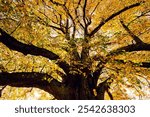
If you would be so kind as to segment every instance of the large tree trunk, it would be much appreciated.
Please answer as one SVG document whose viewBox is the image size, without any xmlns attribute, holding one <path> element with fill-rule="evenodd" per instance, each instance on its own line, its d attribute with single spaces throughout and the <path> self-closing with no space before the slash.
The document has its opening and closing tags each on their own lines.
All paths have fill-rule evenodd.
<svg viewBox="0 0 150 117">
<path fill-rule="evenodd" d="M 71 75 L 68 81 L 64 83 L 63 87 L 61 88 L 59 93 L 54 93 L 57 95 L 54 95 L 57 99 L 62 100 L 98 100 L 96 99 L 100 100 L 104 100 L 104 94 L 106 90 L 105 85 L 104 87 L 104 82 L 103 85 L 99 85 L 96 90 L 93 89 L 95 88 L 91 88 L 89 84 L 90 84 L 88 79 L 80 75 L 74 75 L 76 76 Z M 94 94 L 94 91 L 97 91 L 95 92 L 99 95 Z"/>
</svg>

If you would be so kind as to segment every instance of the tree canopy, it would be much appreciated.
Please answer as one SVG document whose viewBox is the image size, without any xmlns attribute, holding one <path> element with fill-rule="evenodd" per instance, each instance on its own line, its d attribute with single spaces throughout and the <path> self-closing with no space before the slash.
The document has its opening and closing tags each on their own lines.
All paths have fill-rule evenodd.
<svg viewBox="0 0 150 117">
<path fill-rule="evenodd" d="M 150 35 L 150 0 L 72 0 L 1 0 L 0 3 L 0 84 L 2 87 L 1 94 L 7 86 L 18 87 L 30 87 L 42 89 L 52 95 L 57 99 L 132 99 L 134 95 L 140 98 L 150 98 L 150 93 L 146 92 L 145 89 L 149 92 L 150 84 Z"/>
</svg>

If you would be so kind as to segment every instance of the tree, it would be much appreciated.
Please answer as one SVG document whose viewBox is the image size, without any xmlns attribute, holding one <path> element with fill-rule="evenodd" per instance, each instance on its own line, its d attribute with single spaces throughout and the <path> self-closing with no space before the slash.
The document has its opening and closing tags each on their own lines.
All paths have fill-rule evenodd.
<svg viewBox="0 0 150 117">
<path fill-rule="evenodd" d="M 117 97 L 118 93 L 121 97 L 125 92 L 125 86 L 123 92 L 119 93 L 117 92 L 122 91 L 121 85 L 134 88 L 138 93 L 138 95 L 142 95 L 141 86 L 142 84 L 146 85 L 149 84 L 149 73 L 150 61 L 148 56 L 150 51 L 149 36 L 150 17 L 149 15 L 150 11 L 149 7 L 150 1 L 132 0 L 77 0 L 33 0 L 29 1 L 19 0 L 14 1 L 10 0 L 1 0 L 0 24 L 1 28 L 0 28 L 1 56 L 1 62 L 0 85 L 4 86 L 8 85 L 16 87 L 37 87 L 53 95 L 57 99 L 80 99 L 87 100 L 96 99 L 104 100 L 106 92 L 110 99 Z M 41 61 L 41 66 L 34 67 L 35 64 L 38 64 L 39 60 Z M 19 65 L 17 62 L 19 57 L 23 60 Z M 7 66 L 10 61 L 15 61 L 15 64 L 11 62 L 11 65 Z M 8 48 L 13 51 L 8 52 Z M 26 61 L 30 61 L 24 65 Z M 139 55 L 142 58 L 138 59 Z M 38 56 L 35 59 L 34 56 Z"/>
</svg>

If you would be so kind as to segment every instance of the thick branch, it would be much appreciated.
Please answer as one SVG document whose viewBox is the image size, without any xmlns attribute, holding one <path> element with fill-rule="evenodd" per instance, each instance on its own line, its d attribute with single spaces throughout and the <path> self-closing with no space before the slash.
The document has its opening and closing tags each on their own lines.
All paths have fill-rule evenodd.
<svg viewBox="0 0 150 117">
<path fill-rule="evenodd" d="M 0 37 L 0 42 L 1 42 L 9 48 L 13 50 L 15 50 L 22 53 L 26 55 L 27 54 L 35 55 L 38 56 L 42 56 L 50 59 L 51 60 L 55 60 L 59 59 L 59 56 L 48 50 L 34 46 L 35 45 L 29 45 L 22 43 L 18 41 L 13 37 L 8 34 L 0 28 L 0 31 L 2 35 Z M 57 64 L 61 66 L 58 67 L 60 67 L 66 72 L 69 67 L 69 65 L 65 62 L 60 62 Z"/>
<path fill-rule="evenodd" d="M 68 75 L 70 71 L 70 67 L 69 64 L 64 61 L 59 61 L 58 60 L 57 65 L 62 68 L 67 75 Z"/>
<path fill-rule="evenodd" d="M 146 68 L 150 68 L 150 62 L 142 62 L 140 66 Z"/>
<path fill-rule="evenodd" d="M 48 75 L 43 73 L 29 72 L 24 72 L 18 73 L 20 72 L 14 73 L 8 73 L 4 72 L 6 73 L 0 73 L 0 85 L 8 85 L 16 87 L 34 87 L 42 89 L 52 94 L 57 98 L 61 98 L 60 97 L 56 97 L 61 93 L 61 88 L 62 84 L 56 80 L 51 78 L 52 77 Z M 48 80 L 49 79 L 51 80 Z"/>
<path fill-rule="evenodd" d="M 42 86 L 46 85 L 45 86 L 49 84 L 45 79 L 44 81 L 44 78 L 51 77 L 47 75 L 42 73 L 30 72 L 32 73 L 28 72 L 30 73 L 26 72 L 20 72 L 22 73 L 16 72 L 18 73 L 11 73 L 3 72 L 1 73 L 0 74 L 0 85 L 9 85 L 21 87 L 33 87 L 37 85 L 44 85 Z M 43 82 L 42 80 L 43 79 Z"/>
<path fill-rule="evenodd" d="M 134 44 L 128 45 L 124 47 L 119 48 L 110 52 L 107 56 L 113 55 L 117 55 L 121 53 L 122 52 L 127 52 L 140 51 L 150 51 L 150 44 L 143 43 L 143 44 L 138 45 L 140 44 Z"/>
<path fill-rule="evenodd" d="M 93 72 L 93 76 L 94 80 L 93 78 L 94 83 L 92 84 L 94 84 L 94 88 L 96 88 L 98 81 L 98 79 L 101 73 L 103 68 L 105 67 L 101 64 L 104 64 L 100 62 L 97 66 L 97 67 L 96 71 Z"/>
<path fill-rule="evenodd" d="M 109 79 L 106 80 L 98 85 L 96 89 L 98 96 L 97 94 L 97 99 L 102 100 L 104 100 L 104 95 L 108 88 L 107 84 L 107 80 Z"/>
<path fill-rule="evenodd" d="M 3 30 L 0 28 L 0 34 L 1 32 L 0 41 L 1 42 L 5 45 L 10 49 L 15 50 L 22 53 L 26 55 L 29 54 L 38 56 L 42 56 L 50 59 L 51 60 L 55 60 L 59 58 L 59 56 L 48 50 L 34 46 L 35 45 L 30 45 L 22 43 L 18 41 L 13 37 L 11 36 Z"/>
<path fill-rule="evenodd" d="M 86 10 L 87 4 L 87 0 L 84 0 L 83 11 L 83 15 L 84 29 L 84 36 L 87 36 L 88 34 L 88 27 L 91 23 L 91 19 L 88 19 L 87 15 L 86 17 Z"/>
<path fill-rule="evenodd" d="M 56 90 L 56 88 L 60 87 L 61 83 L 60 84 L 57 80 L 50 78 L 52 77 L 48 75 L 43 73 L 31 72 L 24 72 L 18 73 L 20 72 L 14 73 L 9 73 L 5 72 L 3 73 L 4 72 L 0 73 L 0 85 L 8 85 L 18 87 L 36 87 L 46 90 L 47 86 L 50 86 L 51 90 Z M 50 82 L 48 82 L 50 81 L 46 79 L 49 79 L 47 78 L 52 79 Z"/>
<path fill-rule="evenodd" d="M 83 20 L 86 27 L 86 12 L 87 0 L 84 0 L 83 13 Z"/>
<path fill-rule="evenodd" d="M 109 90 L 110 89 L 106 89 L 106 91 L 108 94 L 111 100 L 113 100 L 113 96 Z"/>
<path fill-rule="evenodd" d="M 91 38 L 96 32 L 97 34 L 97 32 L 102 26 L 115 17 L 126 11 L 130 9 L 138 6 L 141 5 L 142 1 L 141 3 L 136 3 L 125 7 L 117 12 L 116 12 L 103 21 L 98 24 L 98 26 L 94 28 L 94 29 L 89 35 Z"/>
<path fill-rule="evenodd" d="M 120 63 L 124 64 L 128 62 L 133 64 L 133 65 L 145 68 L 150 68 L 150 62 L 143 62 L 135 63 L 131 61 L 117 60 L 119 59 L 115 60 L 116 61 Z"/>
<path fill-rule="evenodd" d="M 136 43 L 137 44 L 142 44 L 144 42 L 142 41 L 141 40 L 141 39 L 135 35 L 133 33 L 124 23 L 123 21 L 120 21 L 125 30 L 126 30 Z"/>
</svg>

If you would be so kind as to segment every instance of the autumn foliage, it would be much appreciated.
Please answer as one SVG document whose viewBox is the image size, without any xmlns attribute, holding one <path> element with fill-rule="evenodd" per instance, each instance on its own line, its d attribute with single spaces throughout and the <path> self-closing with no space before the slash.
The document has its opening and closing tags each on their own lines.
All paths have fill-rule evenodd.
<svg viewBox="0 0 150 117">
<path fill-rule="evenodd" d="M 12 88 L 19 89 L 24 87 L 29 88 L 38 88 L 43 90 L 48 93 L 42 95 L 47 100 L 46 95 L 50 94 L 53 95 L 54 99 L 94 100 L 115 99 L 150 99 L 150 57 L 150 0 L 1 0 L 0 3 L 0 74 L 1 96 L 6 95 L 5 92 L 11 93 L 16 90 L 11 91 L 7 91 Z M 24 92 L 21 97 L 27 92 L 31 92 L 34 90 L 28 89 L 21 89 Z"/>
</svg>

